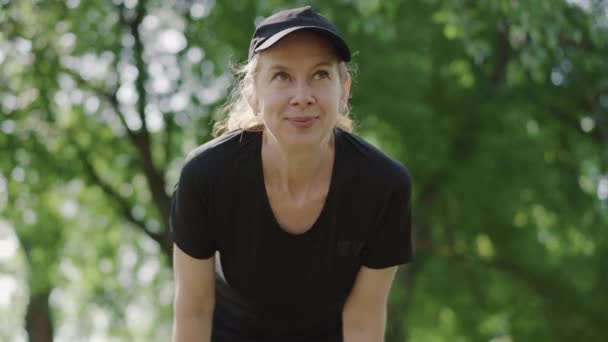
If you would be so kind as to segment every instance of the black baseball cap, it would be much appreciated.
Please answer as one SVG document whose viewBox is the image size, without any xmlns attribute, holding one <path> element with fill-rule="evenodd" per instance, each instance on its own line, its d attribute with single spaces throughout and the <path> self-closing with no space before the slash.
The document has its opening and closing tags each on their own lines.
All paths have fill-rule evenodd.
<svg viewBox="0 0 608 342">
<path fill-rule="evenodd" d="M 303 7 L 284 10 L 276 13 L 262 21 L 257 25 L 250 44 L 248 59 L 251 60 L 256 53 L 270 47 L 287 35 L 297 30 L 306 29 L 317 31 L 327 37 L 335 47 L 339 58 L 346 62 L 350 61 L 351 57 L 351 53 L 346 43 L 334 25 L 328 20 L 317 12 L 313 11 L 310 6 Z"/>
</svg>

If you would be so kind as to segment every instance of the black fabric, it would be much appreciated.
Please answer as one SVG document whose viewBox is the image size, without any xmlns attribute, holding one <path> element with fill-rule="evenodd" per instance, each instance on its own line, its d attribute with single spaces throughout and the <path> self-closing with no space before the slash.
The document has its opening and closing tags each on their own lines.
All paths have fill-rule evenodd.
<svg viewBox="0 0 608 342">
<path fill-rule="evenodd" d="M 336 146 L 334 166 L 329 192 L 319 218 L 305 234 L 293 235 L 281 229 L 273 215 L 265 190 L 261 157 L 261 132 L 236 132 L 201 146 L 192 152 L 184 166 L 173 196 L 171 219 L 174 242 L 187 254 L 200 259 L 208 258 L 218 252 L 221 268 L 216 280 L 216 298 L 213 341 L 341 341 L 341 311 L 360 267 L 383 268 L 412 261 L 411 222 L 411 181 L 409 173 L 403 166 L 360 138 L 350 133 L 335 129 Z"/>
<path fill-rule="evenodd" d="M 336 27 L 326 18 L 313 10 L 309 5 L 304 7 L 294 8 L 280 11 L 261 21 L 256 27 L 249 48 L 248 59 L 251 60 L 256 53 L 273 45 L 285 35 L 296 29 L 313 29 L 322 34 L 334 45 L 341 60 L 349 62 L 351 58 L 351 53 L 348 46 Z"/>
</svg>

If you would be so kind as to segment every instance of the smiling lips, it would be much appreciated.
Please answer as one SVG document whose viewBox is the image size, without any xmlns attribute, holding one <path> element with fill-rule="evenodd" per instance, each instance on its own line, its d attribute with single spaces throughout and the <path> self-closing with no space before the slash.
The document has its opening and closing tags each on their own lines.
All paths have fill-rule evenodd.
<svg viewBox="0 0 608 342">
<path fill-rule="evenodd" d="M 290 122 L 293 125 L 299 128 L 307 128 L 312 126 L 318 118 L 316 117 L 309 117 L 300 116 L 296 117 L 290 117 L 285 119 Z"/>
</svg>

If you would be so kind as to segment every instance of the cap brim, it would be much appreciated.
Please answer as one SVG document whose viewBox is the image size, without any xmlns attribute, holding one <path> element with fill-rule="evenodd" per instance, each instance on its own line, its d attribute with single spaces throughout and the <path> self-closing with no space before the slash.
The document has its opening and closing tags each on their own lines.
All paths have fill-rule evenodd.
<svg viewBox="0 0 608 342">
<path fill-rule="evenodd" d="M 326 35 L 331 41 L 336 48 L 340 58 L 348 63 L 350 61 L 351 55 L 350 51 L 345 42 L 338 36 L 332 32 L 326 29 L 316 26 L 296 26 L 281 31 L 275 34 L 269 38 L 254 50 L 254 52 L 258 52 L 267 49 L 289 34 L 299 30 L 305 29 L 314 30 L 322 33 Z"/>
</svg>

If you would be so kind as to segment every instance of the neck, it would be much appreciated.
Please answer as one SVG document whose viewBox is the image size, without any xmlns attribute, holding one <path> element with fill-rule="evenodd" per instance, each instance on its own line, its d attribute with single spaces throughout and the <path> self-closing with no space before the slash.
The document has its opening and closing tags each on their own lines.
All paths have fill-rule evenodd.
<svg viewBox="0 0 608 342">
<path fill-rule="evenodd" d="M 295 196 L 301 195 L 305 196 L 310 188 L 318 181 L 325 171 L 331 170 L 333 165 L 334 147 L 334 138 L 332 133 L 328 134 L 319 145 L 300 147 L 295 147 L 283 146 L 270 134 L 266 131 L 263 132 L 263 141 L 262 156 L 265 174 L 268 180 L 267 185 L 278 187 L 281 190 Z"/>
</svg>

